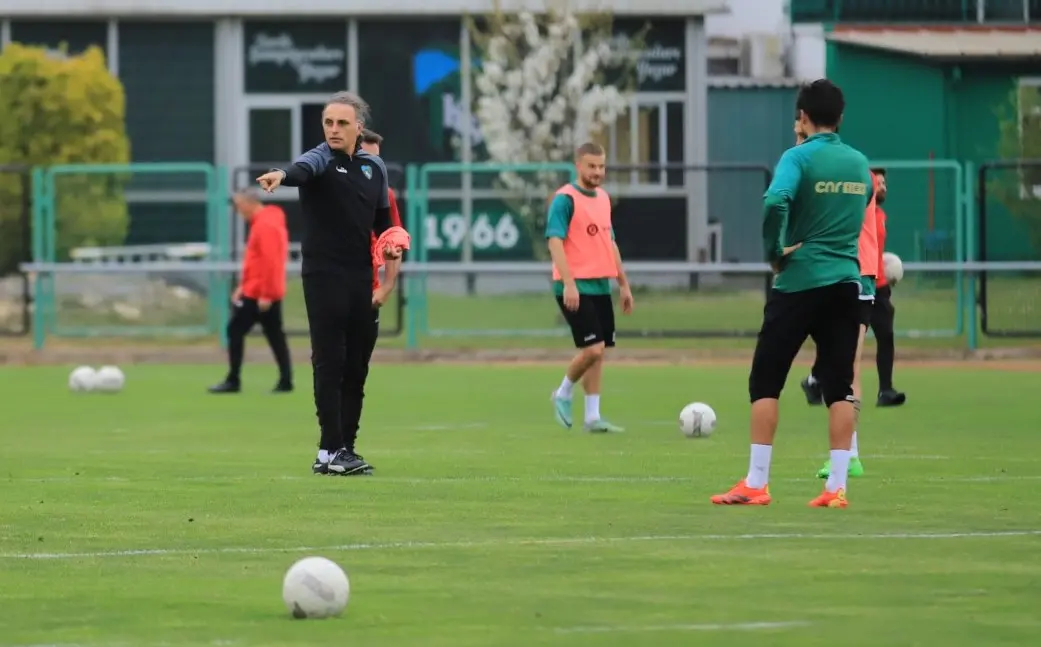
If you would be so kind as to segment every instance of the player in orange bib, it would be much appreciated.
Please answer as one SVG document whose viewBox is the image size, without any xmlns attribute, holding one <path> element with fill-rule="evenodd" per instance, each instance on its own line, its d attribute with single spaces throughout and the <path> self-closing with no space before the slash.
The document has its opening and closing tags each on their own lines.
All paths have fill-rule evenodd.
<svg viewBox="0 0 1041 647">
<path fill-rule="evenodd" d="M 572 428 L 572 395 L 575 384 L 581 382 L 585 397 L 584 428 L 591 432 L 619 432 L 623 429 L 605 420 L 600 413 L 600 390 L 605 349 L 615 346 L 615 325 L 610 280 L 615 279 L 618 283 L 623 314 L 631 314 L 633 298 L 614 236 L 609 195 L 600 187 L 605 175 L 605 151 L 599 144 L 587 143 L 576 149 L 577 181 L 561 187 L 551 201 L 548 212 L 546 235 L 553 265 L 554 291 L 561 311 L 571 330 L 575 346 L 580 350 L 570 364 L 560 386 L 553 393 L 551 398 L 556 421 L 566 428 Z"/>
</svg>

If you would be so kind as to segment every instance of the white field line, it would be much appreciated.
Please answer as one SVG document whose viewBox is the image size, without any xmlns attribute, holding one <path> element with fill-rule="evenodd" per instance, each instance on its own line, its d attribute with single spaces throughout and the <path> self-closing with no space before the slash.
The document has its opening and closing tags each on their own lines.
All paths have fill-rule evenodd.
<svg viewBox="0 0 1041 647">
<path fill-rule="evenodd" d="M 546 538 L 505 538 L 485 540 L 430 542 L 415 541 L 358 543 L 320 546 L 273 547 L 266 546 L 175 548 L 151 548 L 59 553 L 0 553 L 0 560 L 70 560 L 159 556 L 235 554 L 306 553 L 393 550 L 442 549 L 557 546 L 601 546 L 636 543 L 661 542 L 691 542 L 769 540 L 802 540 L 840 541 L 935 540 L 999 538 L 1041 536 L 1041 529 L 1022 530 L 985 531 L 864 533 L 832 533 L 828 534 L 804 533 L 702 534 L 652 535 L 604 537 L 597 536 Z"/>
<path fill-rule="evenodd" d="M 790 621 L 786 622 L 715 623 L 709 624 L 683 624 L 661 625 L 631 626 L 583 626 L 554 628 L 555 633 L 562 634 L 619 633 L 657 632 L 739 631 L 763 631 L 804 627 L 809 626 L 810 622 L 800 621 Z"/>
<path fill-rule="evenodd" d="M 567 484 L 596 483 L 644 484 L 657 483 L 718 483 L 718 479 L 689 476 L 584 476 L 474 476 L 452 477 L 359 477 L 351 479 L 352 483 L 423 485 L 481 483 L 558 483 Z M 254 475 L 218 476 L 194 476 L 133 479 L 119 476 L 95 477 L 83 476 L 24 478 L 18 477 L 0 478 L 0 482 L 17 483 L 142 483 L 223 483 L 289 481 L 318 481 L 323 480 L 313 475 L 268 475 L 259 473 Z M 994 475 L 958 475 L 897 478 L 883 477 L 870 481 L 883 484 L 958 483 L 992 483 L 1041 480 L 1041 475 Z M 775 478 L 770 483 L 802 483 L 814 480 L 808 476 L 803 478 Z"/>
</svg>

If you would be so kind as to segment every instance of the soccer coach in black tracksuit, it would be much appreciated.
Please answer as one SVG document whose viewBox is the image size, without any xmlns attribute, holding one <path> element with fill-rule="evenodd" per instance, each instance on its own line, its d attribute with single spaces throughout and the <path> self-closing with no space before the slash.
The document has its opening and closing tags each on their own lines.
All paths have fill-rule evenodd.
<svg viewBox="0 0 1041 647">
<path fill-rule="evenodd" d="M 372 233 L 378 236 L 391 226 L 387 171 L 381 158 L 359 150 L 358 140 L 369 108 L 356 94 L 344 92 L 334 95 L 325 106 L 322 117 L 325 143 L 303 154 L 287 168 L 272 170 L 257 179 L 261 186 L 269 193 L 279 186 L 298 187 L 303 224 L 302 251 L 302 279 L 311 340 L 315 403 L 321 432 L 320 452 L 312 468 L 314 473 L 347 475 L 371 473 L 372 467 L 354 451 L 353 438 L 347 439 L 346 427 L 356 428 L 357 421 L 349 419 L 360 411 L 366 370 L 364 358 L 372 324 Z M 401 257 L 401 249 L 389 248 L 381 251 L 389 261 Z"/>
</svg>

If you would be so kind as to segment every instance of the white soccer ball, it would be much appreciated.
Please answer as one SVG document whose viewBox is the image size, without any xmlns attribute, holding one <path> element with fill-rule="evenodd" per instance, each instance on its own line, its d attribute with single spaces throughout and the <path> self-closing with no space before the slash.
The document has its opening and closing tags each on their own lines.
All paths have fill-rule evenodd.
<svg viewBox="0 0 1041 647">
<path fill-rule="evenodd" d="M 293 617 L 299 619 L 321 619 L 336 616 L 343 612 L 348 602 L 350 590 L 349 581 L 345 572 L 335 563 L 323 557 L 308 557 L 298 561 L 290 567 L 284 578 L 283 587 L 283 600 Z"/>
<path fill-rule="evenodd" d="M 685 436 L 693 438 L 710 436 L 715 429 L 717 420 L 715 411 L 708 405 L 700 402 L 694 402 L 686 406 L 681 410 L 679 418 L 679 426 L 681 431 Z"/>
<path fill-rule="evenodd" d="M 91 366 L 81 366 L 74 369 L 69 376 L 68 385 L 70 390 L 74 392 L 88 392 L 94 390 L 97 380 L 97 373 Z"/>
<path fill-rule="evenodd" d="M 95 385 L 95 390 L 100 392 L 109 393 L 117 393 L 122 390 L 125 382 L 125 378 L 123 373 L 117 366 L 104 366 L 97 370 Z"/>
<path fill-rule="evenodd" d="M 883 257 L 884 273 L 887 282 L 891 285 L 897 284 L 904 277 L 904 271 L 902 261 L 896 254 L 889 252 L 884 252 Z"/>
</svg>

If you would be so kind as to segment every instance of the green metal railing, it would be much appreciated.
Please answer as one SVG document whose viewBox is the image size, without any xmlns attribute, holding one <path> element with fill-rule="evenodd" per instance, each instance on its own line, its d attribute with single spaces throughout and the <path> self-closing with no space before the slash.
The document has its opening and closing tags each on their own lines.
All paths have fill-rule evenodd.
<svg viewBox="0 0 1041 647">
<path fill-rule="evenodd" d="M 228 191 L 226 173 L 220 172 L 213 165 L 204 163 L 157 163 L 153 164 L 119 164 L 63 165 L 33 169 L 33 214 L 32 251 L 35 262 L 52 263 L 67 260 L 58 257 L 59 241 L 59 184 L 61 177 L 88 176 L 92 182 L 116 181 L 110 197 L 130 208 L 127 185 L 130 179 L 137 176 L 180 176 L 189 175 L 202 176 L 206 217 L 206 235 L 210 251 L 206 260 L 219 261 L 229 259 L 230 235 L 227 218 L 223 216 L 228 204 Z M 227 305 L 230 294 L 226 278 L 214 271 L 207 276 L 207 316 L 204 324 L 177 326 L 92 325 L 66 324 L 58 320 L 57 293 L 54 274 L 38 274 L 35 278 L 35 304 L 33 322 L 34 345 L 41 348 L 47 335 L 71 337 L 99 336 L 182 335 L 214 334 L 224 329 L 228 315 Z"/>
</svg>

